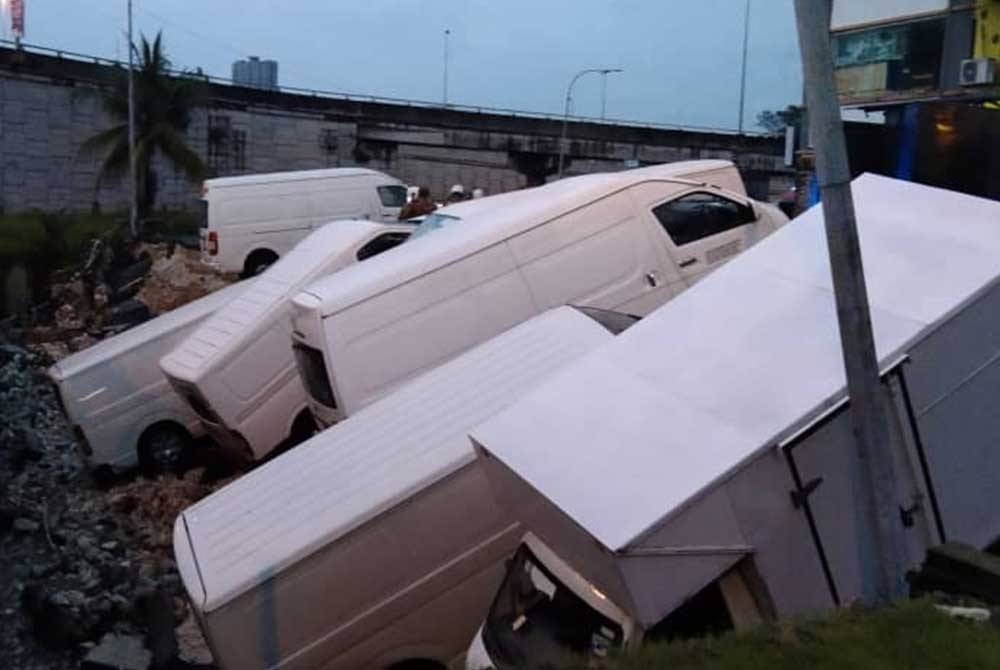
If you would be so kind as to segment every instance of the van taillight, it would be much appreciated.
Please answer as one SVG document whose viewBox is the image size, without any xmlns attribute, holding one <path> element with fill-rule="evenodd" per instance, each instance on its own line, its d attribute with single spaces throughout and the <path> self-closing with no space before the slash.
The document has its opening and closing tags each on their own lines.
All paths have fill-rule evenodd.
<svg viewBox="0 0 1000 670">
<path fill-rule="evenodd" d="M 209 254 L 213 256 L 218 254 L 218 239 L 217 232 L 213 231 L 209 231 L 207 239 L 207 250 Z"/>
<path fill-rule="evenodd" d="M 322 352 L 316 349 L 295 341 L 292 346 L 300 376 L 307 391 L 312 398 L 324 406 L 335 409 L 337 405 L 330 382 Z"/>
</svg>

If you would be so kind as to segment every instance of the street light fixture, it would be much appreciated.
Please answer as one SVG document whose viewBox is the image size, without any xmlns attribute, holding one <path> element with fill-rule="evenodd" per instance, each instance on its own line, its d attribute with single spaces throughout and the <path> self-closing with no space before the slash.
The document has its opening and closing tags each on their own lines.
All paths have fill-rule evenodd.
<svg viewBox="0 0 1000 670">
<path fill-rule="evenodd" d="M 560 142 L 558 168 L 558 177 L 561 178 L 563 173 L 566 145 L 569 111 L 572 91 L 573 87 L 579 78 L 589 73 L 595 73 L 600 74 L 605 77 L 611 73 L 619 73 L 624 71 L 622 69 L 604 68 L 589 68 L 577 72 L 571 80 L 567 89 L 565 98 L 564 113 Z M 603 117 L 603 102 L 602 104 L 602 119 Z"/>
</svg>

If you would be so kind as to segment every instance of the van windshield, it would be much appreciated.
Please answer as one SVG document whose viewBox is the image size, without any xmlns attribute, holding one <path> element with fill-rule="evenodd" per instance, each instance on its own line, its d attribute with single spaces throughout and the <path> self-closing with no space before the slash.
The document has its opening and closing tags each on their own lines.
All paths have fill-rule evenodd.
<svg viewBox="0 0 1000 670">
<path fill-rule="evenodd" d="M 528 548 L 523 544 L 510 564 L 504 581 L 492 605 L 483 628 L 483 642 L 496 668 L 502 670 L 525 667 L 528 662 L 534 667 L 552 663 L 557 665 L 578 657 L 605 657 L 610 649 L 621 647 L 624 640 L 621 626 L 594 609 L 562 583 L 540 563 Z"/>
<path fill-rule="evenodd" d="M 446 214 L 432 213 L 424 218 L 411 235 L 411 240 L 422 236 L 430 232 L 462 222 L 460 218 Z"/>
</svg>

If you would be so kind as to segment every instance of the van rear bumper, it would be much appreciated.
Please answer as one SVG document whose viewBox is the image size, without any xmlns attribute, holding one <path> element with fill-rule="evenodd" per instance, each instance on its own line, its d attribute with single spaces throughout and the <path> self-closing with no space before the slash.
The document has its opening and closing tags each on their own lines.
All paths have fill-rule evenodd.
<svg viewBox="0 0 1000 670">
<path fill-rule="evenodd" d="M 309 409 L 320 429 L 326 429 L 343 419 L 339 410 L 325 406 L 309 397 Z"/>
</svg>

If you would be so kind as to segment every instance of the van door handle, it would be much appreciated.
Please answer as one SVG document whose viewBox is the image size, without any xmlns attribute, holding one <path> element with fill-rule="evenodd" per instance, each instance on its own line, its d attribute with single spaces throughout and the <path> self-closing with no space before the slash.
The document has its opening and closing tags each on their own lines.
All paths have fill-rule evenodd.
<svg viewBox="0 0 1000 670">
<path fill-rule="evenodd" d="M 647 282 L 650 287 L 655 287 L 659 285 L 660 281 L 660 273 L 654 270 L 646 273 L 645 277 Z"/>
<path fill-rule="evenodd" d="M 679 262 L 679 267 L 684 268 L 692 265 L 697 262 L 697 258 L 692 257 Z"/>
</svg>

